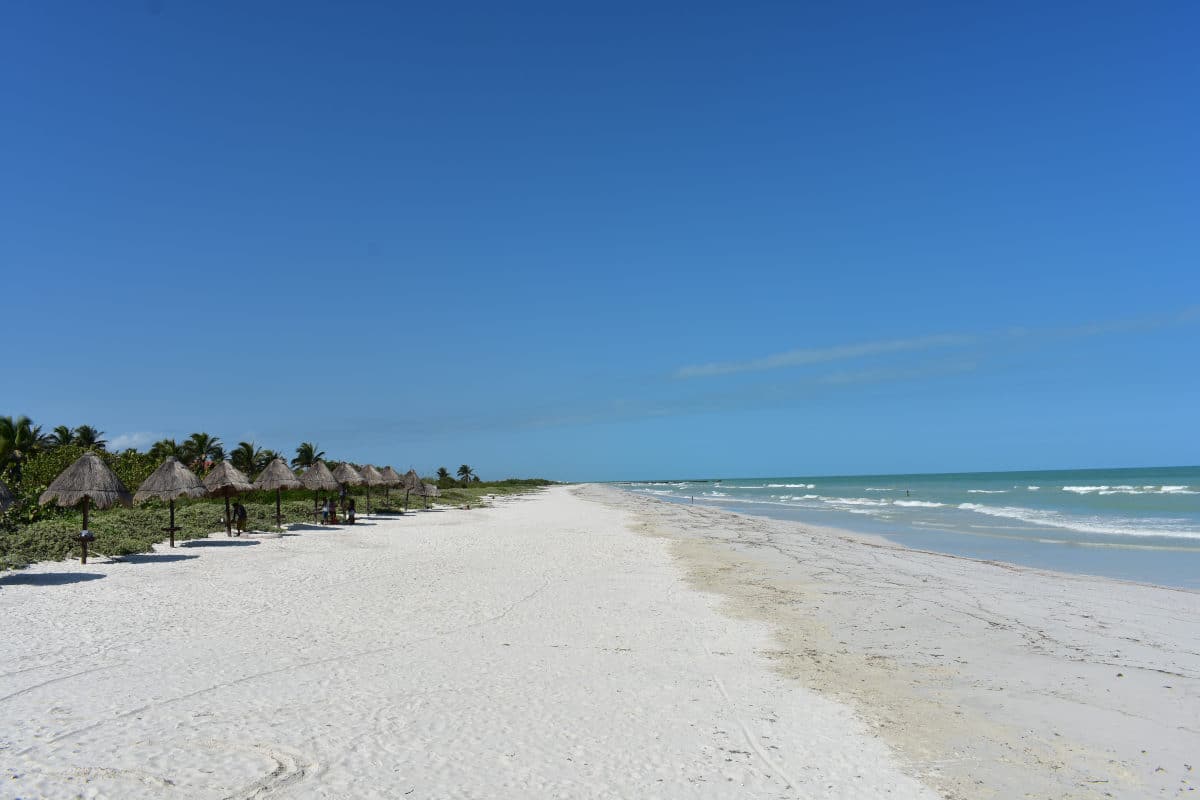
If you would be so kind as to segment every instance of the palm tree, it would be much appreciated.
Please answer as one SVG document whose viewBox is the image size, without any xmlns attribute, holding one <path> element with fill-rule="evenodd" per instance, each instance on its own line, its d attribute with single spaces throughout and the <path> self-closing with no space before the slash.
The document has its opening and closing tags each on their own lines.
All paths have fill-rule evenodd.
<svg viewBox="0 0 1200 800">
<path fill-rule="evenodd" d="M 229 455 L 229 459 L 233 466 L 249 476 L 258 471 L 263 451 L 253 443 L 242 441 Z"/>
<path fill-rule="evenodd" d="M 59 425 L 54 428 L 52 432 L 47 438 L 47 446 L 51 448 L 55 448 L 73 444 L 75 437 L 75 433 L 73 429 L 65 425 Z"/>
<path fill-rule="evenodd" d="M 474 475 L 472 468 L 466 464 L 462 464 L 457 471 L 457 475 L 464 483 L 469 481 Z"/>
<path fill-rule="evenodd" d="M 224 459 L 224 449 L 219 439 L 203 432 L 193 433 L 180 447 L 181 453 L 181 459 L 196 471 L 202 471 L 207 461 L 219 461 Z"/>
<path fill-rule="evenodd" d="M 102 437 L 105 433 L 89 425 L 82 425 L 75 428 L 73 443 L 86 449 L 94 449 L 103 450 L 107 442 Z"/>
<path fill-rule="evenodd" d="M 450 478 L 450 474 L 448 470 L 444 467 L 439 467 L 436 473 L 438 479 L 442 480 Z"/>
<path fill-rule="evenodd" d="M 311 468 L 317 460 L 323 459 L 325 455 L 324 451 L 319 451 L 317 445 L 310 442 L 302 442 L 296 449 L 296 457 L 291 460 L 291 464 L 293 468 Z"/>
<path fill-rule="evenodd" d="M 40 426 L 34 426 L 28 416 L 12 417 L 0 417 L 0 472 L 7 468 L 13 482 L 21 482 L 21 465 L 30 455 L 39 449 L 41 436 Z"/>
<path fill-rule="evenodd" d="M 179 458 L 184 454 L 184 448 L 173 439 L 167 438 L 158 441 L 149 449 L 149 454 L 157 460 L 164 460 L 168 457 L 173 456 Z"/>
</svg>

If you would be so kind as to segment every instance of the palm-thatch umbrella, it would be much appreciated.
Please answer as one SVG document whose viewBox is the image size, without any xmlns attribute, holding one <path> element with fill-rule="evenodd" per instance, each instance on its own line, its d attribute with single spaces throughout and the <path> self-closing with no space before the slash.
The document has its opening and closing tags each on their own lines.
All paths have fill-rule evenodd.
<svg viewBox="0 0 1200 800">
<path fill-rule="evenodd" d="M 330 491 L 336 491 L 340 485 L 332 473 L 322 460 L 316 460 L 308 470 L 300 476 L 300 480 L 304 487 L 314 492 L 314 513 L 316 513 L 318 501 L 317 493 L 321 490 Z"/>
<path fill-rule="evenodd" d="M 360 473 L 349 463 L 344 462 L 332 471 L 336 480 L 343 486 L 359 486 L 363 485 L 363 479 Z"/>
<path fill-rule="evenodd" d="M 373 486 L 382 486 L 386 484 L 386 480 L 380 472 L 372 465 L 367 465 L 359 471 L 367 490 L 367 515 L 371 514 L 370 495 L 370 488 Z"/>
<path fill-rule="evenodd" d="M 248 478 L 228 461 L 221 461 L 203 480 L 203 484 L 210 497 L 223 496 L 225 500 L 225 518 L 228 537 L 232 535 L 232 522 L 229 499 L 231 495 L 250 491 L 254 488 Z"/>
<path fill-rule="evenodd" d="M 403 487 L 405 490 L 405 511 L 408 511 L 409 493 L 416 493 L 420 494 L 423 490 L 423 484 L 420 478 L 414 470 L 410 469 L 405 475 L 403 479 Z"/>
<path fill-rule="evenodd" d="M 15 501 L 15 497 L 4 483 L 0 480 L 0 512 L 2 512 L 8 508 Z"/>
<path fill-rule="evenodd" d="M 175 547 L 175 532 L 181 529 L 175 526 L 175 500 L 181 497 L 203 497 L 207 492 L 198 476 L 184 465 L 175 456 L 169 456 L 140 486 L 134 496 L 134 501 L 140 503 L 151 498 L 169 501 L 170 523 L 164 530 L 169 533 L 171 547 Z"/>
<path fill-rule="evenodd" d="M 403 484 L 403 477 L 390 466 L 386 466 L 379 470 L 380 474 L 385 480 L 385 499 L 390 502 L 390 487 L 399 486 Z"/>
<path fill-rule="evenodd" d="M 41 506 L 55 500 L 61 506 L 73 506 L 83 502 L 83 525 L 79 540 L 82 546 L 81 563 L 86 564 L 88 542 L 94 537 L 88 529 L 89 509 L 92 504 L 98 509 L 108 508 L 117 503 L 128 506 L 133 502 L 130 494 L 117 476 L 93 451 L 85 453 L 55 479 L 38 499 Z"/>
<path fill-rule="evenodd" d="M 281 501 L 281 489 L 301 489 L 303 485 L 281 457 L 276 457 L 267 466 L 258 477 L 253 485 L 256 490 L 276 490 L 276 507 L 277 527 L 282 528 Z"/>
<path fill-rule="evenodd" d="M 424 483 L 422 486 L 422 495 L 424 499 L 425 508 L 428 509 L 430 507 L 429 498 L 440 496 L 440 490 L 435 484 Z"/>
</svg>

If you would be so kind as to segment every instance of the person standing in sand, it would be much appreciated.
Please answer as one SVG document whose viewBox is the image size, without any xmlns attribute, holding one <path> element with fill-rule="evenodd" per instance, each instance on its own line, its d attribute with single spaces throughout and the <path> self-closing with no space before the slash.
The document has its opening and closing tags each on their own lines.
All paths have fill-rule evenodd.
<svg viewBox="0 0 1200 800">
<path fill-rule="evenodd" d="M 241 535 L 245 529 L 248 513 L 244 505 L 240 501 L 234 504 L 233 513 L 237 529 L 238 535 Z"/>
</svg>

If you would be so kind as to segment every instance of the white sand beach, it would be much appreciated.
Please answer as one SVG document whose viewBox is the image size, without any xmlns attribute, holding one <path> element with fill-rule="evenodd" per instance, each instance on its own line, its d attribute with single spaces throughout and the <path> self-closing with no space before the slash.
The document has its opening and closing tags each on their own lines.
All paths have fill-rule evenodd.
<svg viewBox="0 0 1200 800">
<path fill-rule="evenodd" d="M 608 487 L 583 486 L 498 501 L 494 507 L 368 519 L 351 529 L 301 527 L 282 537 L 229 540 L 222 535 L 122 561 L 45 564 L 0 579 L 0 767 L 0 797 L 822 798 L 1159 797 L 1191 790 L 1200 740 L 1200 594 L 1051 574 L 921 553 L 862 538 L 635 497 Z"/>
<path fill-rule="evenodd" d="M 44 564 L 0 581 L 0 609 L 7 631 L 0 648 L 0 797 L 219 798 L 299 797 L 526 798 L 933 797 L 852 711 L 770 670 L 770 628 L 721 614 L 721 598 L 689 589 L 665 539 L 637 535 L 631 515 L 556 488 L 540 495 L 498 502 L 495 508 L 413 514 L 401 519 L 372 518 L 351 529 L 301 529 L 288 536 L 251 540 L 214 538 L 120 562 Z"/>
</svg>

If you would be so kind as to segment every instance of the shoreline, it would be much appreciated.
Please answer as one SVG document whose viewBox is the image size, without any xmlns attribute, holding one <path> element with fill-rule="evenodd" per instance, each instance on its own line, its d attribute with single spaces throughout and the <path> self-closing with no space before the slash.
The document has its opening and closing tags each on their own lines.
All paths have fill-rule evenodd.
<svg viewBox="0 0 1200 800">
<path fill-rule="evenodd" d="M 693 587 L 723 596 L 725 612 L 771 625 L 778 645 L 772 656 L 776 670 L 810 688 L 850 703 L 926 782 L 950 797 L 1135 797 L 1194 787 L 1198 779 L 1189 767 L 1200 744 L 1200 595 L 1193 590 L 1052 571 L 911 548 L 881 537 L 744 514 L 713 507 L 669 502 L 606 485 L 578 490 L 595 500 L 624 507 L 637 515 L 646 534 L 668 538 Z"/>
<path fill-rule="evenodd" d="M 951 535 L 962 541 L 949 540 L 952 544 L 945 549 L 921 546 L 910 541 L 931 532 L 895 528 L 894 532 L 880 532 L 843 526 L 854 520 L 838 520 L 833 523 L 807 521 L 796 509 L 787 508 L 793 513 L 769 513 L 773 504 L 742 501 L 730 506 L 729 501 L 702 498 L 697 502 L 689 502 L 681 497 L 648 495 L 611 484 L 597 484 L 649 499 L 684 506 L 696 506 L 754 518 L 798 525 L 810 530 L 823 530 L 835 535 L 854 537 L 882 542 L 916 552 L 980 562 L 1006 565 L 1021 569 L 1067 576 L 1094 578 L 1181 591 L 1200 592 L 1200 585 L 1179 585 L 1141 578 L 1091 571 L 1084 567 L 1069 569 L 1038 556 L 1037 550 L 1029 551 L 1026 562 L 1013 560 L 1011 554 L 991 556 L 973 554 L 966 548 L 952 546 L 968 540 L 1028 542 L 1029 536 L 1007 535 L 992 531 L 973 531 L 956 528 Z M 1106 556 L 1177 553 L 1200 559 L 1200 554 L 1194 546 L 1149 545 L 1054 541 L 1039 544 L 1079 549 L 1084 552 L 1102 553 Z M 888 528 L 887 522 L 872 520 L 870 524 L 878 528 Z"/>
</svg>

